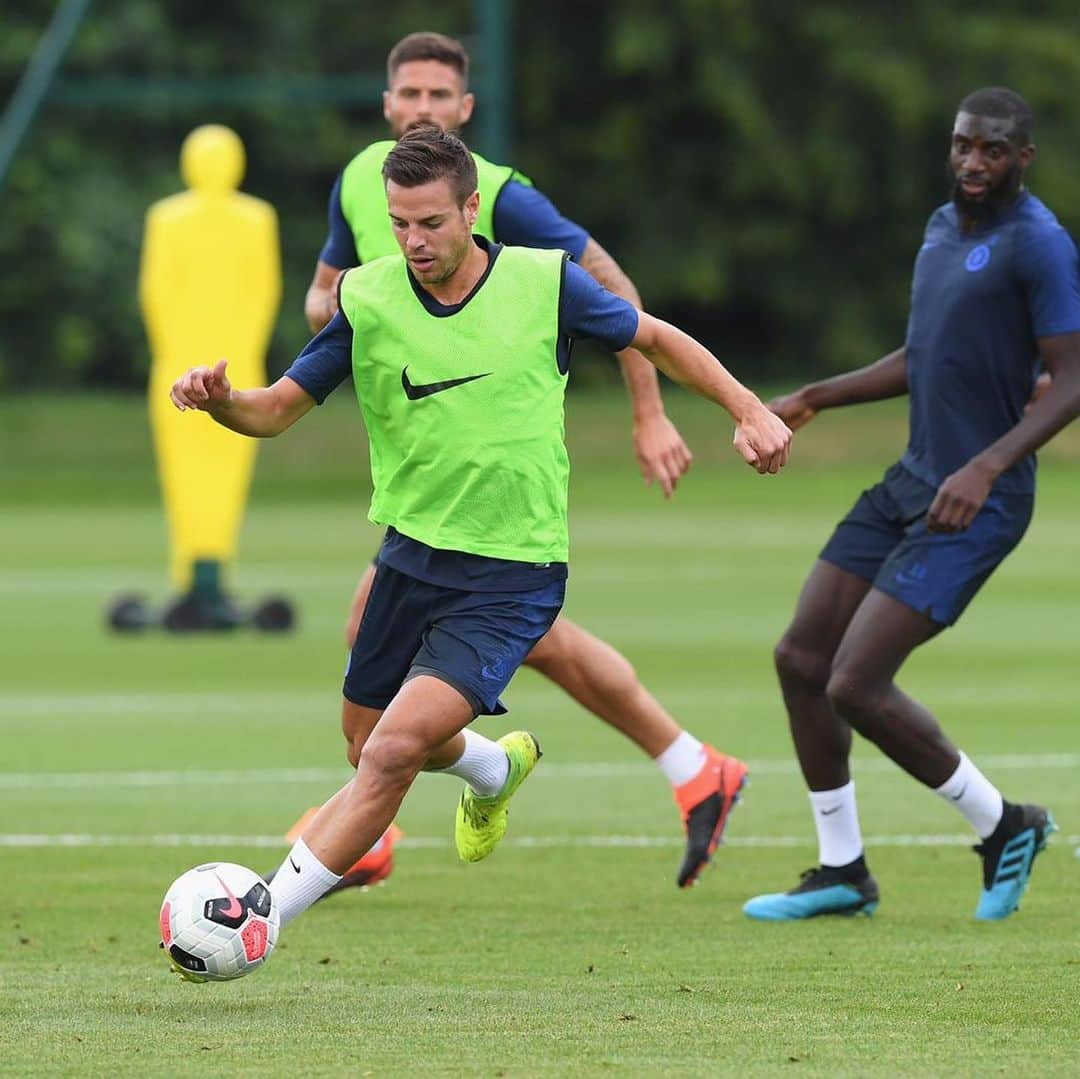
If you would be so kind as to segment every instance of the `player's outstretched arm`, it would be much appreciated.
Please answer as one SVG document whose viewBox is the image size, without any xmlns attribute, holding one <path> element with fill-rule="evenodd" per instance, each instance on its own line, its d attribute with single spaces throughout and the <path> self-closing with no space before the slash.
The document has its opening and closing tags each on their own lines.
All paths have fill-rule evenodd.
<svg viewBox="0 0 1080 1079">
<path fill-rule="evenodd" d="M 737 425 L 734 441 L 735 450 L 760 473 L 776 473 L 787 462 L 790 450 L 791 430 L 759 400 L 756 395 L 732 376 L 709 350 L 679 329 L 641 311 L 636 335 L 630 344 L 670 377 L 720 405 L 731 415 Z"/>
<path fill-rule="evenodd" d="M 692 461 L 691 451 L 675 426 L 666 415 L 655 367 L 635 349 L 628 349 L 616 354 L 630 396 L 633 412 L 633 446 L 640 469 L 647 483 L 657 482 L 666 498 L 670 498 L 679 480 L 690 468 Z M 589 238 L 578 264 L 609 291 L 641 309 L 642 301 L 636 286 L 611 255 L 595 239 Z"/>
<path fill-rule="evenodd" d="M 216 422 L 239 433 L 254 437 L 273 437 L 288 428 L 315 405 L 315 400 L 294 381 L 285 375 L 269 387 L 246 390 L 233 390 L 226 373 L 227 360 L 220 360 L 214 368 L 202 367 L 192 368 L 174 382 L 169 397 L 180 411 L 191 409 L 207 412 Z"/>
<path fill-rule="evenodd" d="M 1038 346 L 1049 376 L 1017 424 L 1003 436 L 943 481 L 927 514 L 928 529 L 938 532 L 959 532 L 969 527 L 988 497 L 996 479 L 1026 457 L 1035 452 L 1080 414 L 1080 332 L 1039 339 Z"/>
<path fill-rule="evenodd" d="M 804 386 L 792 393 L 778 397 L 769 402 L 769 407 L 794 430 L 804 426 L 819 412 L 825 409 L 901 396 L 908 392 L 905 349 L 901 348 L 865 367 Z"/>
</svg>

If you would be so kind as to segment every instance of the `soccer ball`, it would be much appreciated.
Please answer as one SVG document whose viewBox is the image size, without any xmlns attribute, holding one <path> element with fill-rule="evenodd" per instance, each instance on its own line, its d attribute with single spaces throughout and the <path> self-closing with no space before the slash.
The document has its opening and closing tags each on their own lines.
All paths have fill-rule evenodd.
<svg viewBox="0 0 1080 1079">
<path fill-rule="evenodd" d="M 234 863 L 216 862 L 198 866 L 181 875 L 167 890 L 160 912 L 161 945 L 169 954 L 173 968 L 188 981 L 224 981 L 243 977 L 260 967 L 270 955 L 276 942 L 280 924 L 279 912 L 268 887 L 261 877 L 250 869 Z"/>
</svg>

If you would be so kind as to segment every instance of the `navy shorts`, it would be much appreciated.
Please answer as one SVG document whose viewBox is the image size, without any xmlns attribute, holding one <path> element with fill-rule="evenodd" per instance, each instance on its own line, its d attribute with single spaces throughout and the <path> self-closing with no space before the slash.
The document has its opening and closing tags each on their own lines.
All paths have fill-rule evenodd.
<svg viewBox="0 0 1080 1079">
<path fill-rule="evenodd" d="M 344 698 L 360 706 L 384 710 L 408 678 L 429 673 L 455 688 L 471 703 L 476 714 L 498 715 L 507 711 L 498 697 L 536 643 L 548 632 L 563 604 L 566 581 L 557 581 L 535 590 L 507 592 L 470 592 L 433 585 L 379 563 L 346 672 L 343 689 Z"/>
<path fill-rule="evenodd" d="M 1019 542 L 1031 521 L 1034 495 L 1015 493 L 992 493 L 968 529 L 957 533 L 934 533 L 927 531 L 926 514 L 938 490 L 918 478 L 898 463 L 887 471 L 882 481 L 862 494 L 846 517 L 842 520 L 821 552 L 820 559 L 871 582 L 874 587 L 944 626 L 953 624 L 997 566 Z"/>
</svg>

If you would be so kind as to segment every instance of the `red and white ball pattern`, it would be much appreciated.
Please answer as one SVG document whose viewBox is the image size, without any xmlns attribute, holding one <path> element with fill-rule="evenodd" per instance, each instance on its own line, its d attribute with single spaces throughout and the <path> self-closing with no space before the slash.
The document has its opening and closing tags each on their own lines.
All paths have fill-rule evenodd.
<svg viewBox="0 0 1080 1079">
<path fill-rule="evenodd" d="M 254 871 L 235 863 L 220 862 L 201 865 L 181 875 L 167 890 L 160 912 L 160 927 L 163 946 L 191 980 L 232 980 L 249 974 L 264 963 L 274 949 L 280 925 L 278 909 L 266 884 Z"/>
</svg>

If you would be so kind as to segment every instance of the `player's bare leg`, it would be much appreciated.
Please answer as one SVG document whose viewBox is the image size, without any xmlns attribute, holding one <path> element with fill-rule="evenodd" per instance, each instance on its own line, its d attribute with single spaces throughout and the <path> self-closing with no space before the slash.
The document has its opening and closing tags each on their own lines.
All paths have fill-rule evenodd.
<svg viewBox="0 0 1080 1079">
<path fill-rule="evenodd" d="M 656 758 L 675 741 L 683 729 L 642 684 L 630 662 L 611 646 L 560 614 L 548 632 L 526 657 L 525 663 L 554 682 L 576 701 L 630 739 L 652 758 Z"/>
<path fill-rule="evenodd" d="M 571 697 L 636 744 L 655 761 L 671 782 L 687 836 L 687 847 L 676 880 L 680 887 L 692 886 L 720 843 L 731 810 L 737 802 L 748 772 L 742 762 L 701 743 L 683 729 L 641 682 L 630 662 L 614 648 L 562 615 L 530 653 L 524 663 L 550 679 Z"/>
<path fill-rule="evenodd" d="M 343 698 L 342 705 L 342 730 L 347 743 L 346 755 L 351 767 L 357 768 L 364 747 L 383 715 L 385 710 L 363 707 Z M 451 766 L 460 758 L 465 747 L 465 736 L 459 732 L 442 744 L 433 748 L 422 770 L 442 770 Z"/>
<path fill-rule="evenodd" d="M 325 894 L 329 894 L 352 887 L 366 888 L 384 882 L 393 871 L 394 846 L 404 835 L 396 824 L 391 823 L 374 844 L 342 875 L 342 879 Z M 382 715 L 382 710 L 362 707 L 343 698 L 342 727 L 347 742 L 346 755 L 352 768 L 357 768 L 363 748 Z M 465 736 L 459 733 L 433 750 L 423 770 L 439 771 L 450 768 L 464 756 L 466 744 Z M 300 837 L 319 811 L 319 807 L 311 807 L 292 827 L 286 835 L 288 841 L 293 842 Z M 465 774 L 456 769 L 453 774 Z"/>
<path fill-rule="evenodd" d="M 853 728 L 878 745 L 904 767 L 925 774 L 935 769 L 945 771 L 934 787 L 954 772 L 960 757 L 945 740 L 934 719 L 896 688 L 893 677 L 911 651 L 940 630 L 936 623 L 871 588 L 870 582 L 819 559 L 801 592 L 793 621 L 776 648 L 775 659 L 795 747 L 807 785 L 818 836 L 820 864 L 790 893 L 756 897 L 743 908 L 753 917 L 772 918 L 805 917 L 817 914 L 870 912 L 877 906 L 878 889 L 866 866 L 853 782 L 848 771 Z"/>
<path fill-rule="evenodd" d="M 751 917 L 784 921 L 822 914 L 869 913 L 877 907 L 878 889 L 866 866 L 848 762 L 853 729 L 875 744 L 898 765 L 958 809 L 983 840 L 984 888 L 977 917 L 1001 918 L 1016 908 L 1016 884 L 996 882 L 997 870 L 1005 857 L 1025 858 L 1024 883 L 1034 858 L 1055 826 L 1048 813 L 1039 806 L 1010 806 L 974 764 L 951 743 L 932 714 L 900 690 L 893 680 L 910 653 L 942 630 L 942 626 L 852 574 L 819 560 L 801 594 L 795 618 L 776 650 L 776 661 L 797 752 L 808 785 L 819 840 L 820 866 L 808 872 L 793 891 L 754 897 L 743 908 Z"/>
<path fill-rule="evenodd" d="M 700 742 L 683 729 L 641 682 L 630 662 L 614 648 L 561 615 L 529 654 L 524 663 L 547 677 L 588 710 L 630 739 L 655 761 L 671 782 L 688 837 L 687 849 L 676 880 L 681 888 L 693 884 L 720 842 L 731 810 L 736 804 L 747 774 L 745 764 Z M 367 567 L 355 591 L 346 628 L 346 640 L 351 644 L 360 626 L 375 574 L 374 564 Z M 359 754 L 353 737 L 346 731 L 353 752 Z"/>
<path fill-rule="evenodd" d="M 894 685 L 893 678 L 911 650 L 938 633 L 942 627 L 886 594 L 873 590 L 858 610 L 837 653 L 827 692 L 834 709 L 912 776 L 930 788 L 964 816 L 982 842 L 974 848 L 982 860 L 983 885 L 976 911 L 977 919 L 1000 920 L 1016 911 L 1031 874 L 1034 861 L 1056 826 L 1050 813 L 1039 805 L 1007 803 L 992 782 L 945 735 L 934 716 Z"/>
<path fill-rule="evenodd" d="M 612 647 L 561 615 L 549 631 L 527 656 L 525 663 L 557 684 L 580 704 L 626 736 L 654 759 L 671 746 L 682 731 L 681 727 L 643 685 L 629 661 Z M 346 628 L 346 641 L 351 645 L 359 628 L 375 574 L 375 565 L 369 565 L 358 583 Z"/>
<path fill-rule="evenodd" d="M 835 715 L 877 746 L 898 765 L 923 784 L 935 789 L 947 780 L 960 762 L 959 751 L 947 738 L 936 720 L 924 707 L 901 691 L 893 679 L 903 664 L 915 649 L 939 633 L 943 626 L 877 589 L 871 589 L 855 612 L 837 649 L 825 694 Z"/>
<path fill-rule="evenodd" d="M 274 878 L 272 889 L 279 905 L 283 925 L 300 913 L 337 883 L 359 855 L 371 848 L 391 823 L 407 791 L 427 761 L 473 719 L 473 705 L 447 683 L 428 675 L 408 680 L 376 723 L 362 749 L 354 778 L 319 810 Z"/>
<path fill-rule="evenodd" d="M 819 559 L 811 572 L 798 599 L 793 620 L 774 651 L 774 660 L 789 720 L 789 724 L 798 759 L 808 788 L 812 791 L 833 790 L 849 783 L 848 761 L 852 741 L 851 726 L 834 713 L 826 694 L 834 657 L 855 612 L 870 590 L 870 582 Z"/>
<path fill-rule="evenodd" d="M 819 846 L 819 866 L 805 872 L 799 884 L 789 892 L 760 895 L 748 901 L 743 909 L 751 917 L 767 920 L 786 920 L 824 914 L 872 913 L 878 902 L 878 889 L 865 864 L 855 796 L 848 765 L 853 731 L 847 720 L 835 714 L 827 694 L 834 657 L 856 611 L 870 590 L 870 582 L 822 560 L 817 560 L 800 594 L 793 620 L 776 647 L 774 658 L 796 751 L 809 792 Z"/>
</svg>

